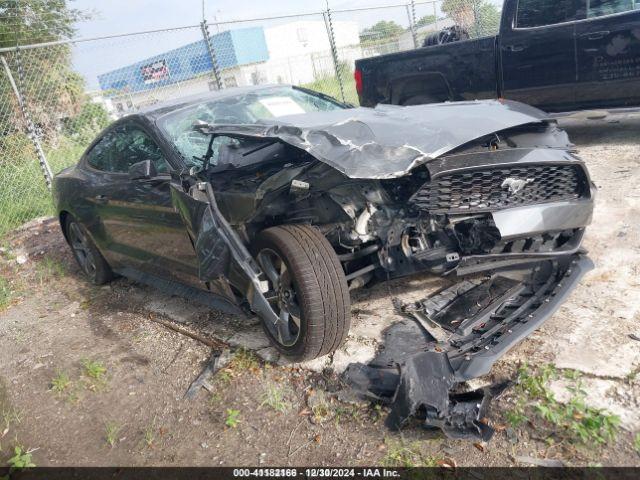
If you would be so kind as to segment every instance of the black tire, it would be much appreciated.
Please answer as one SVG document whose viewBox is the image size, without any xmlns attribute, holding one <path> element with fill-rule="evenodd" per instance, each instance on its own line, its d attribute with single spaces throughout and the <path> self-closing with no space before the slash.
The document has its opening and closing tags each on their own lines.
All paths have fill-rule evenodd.
<svg viewBox="0 0 640 480">
<path fill-rule="evenodd" d="M 110 281 L 114 278 L 114 274 L 110 267 L 91 239 L 86 230 L 74 217 L 68 215 L 65 222 L 65 235 L 75 258 L 81 270 L 88 280 L 97 285 L 101 285 Z"/>
<path fill-rule="evenodd" d="M 263 321 L 265 331 L 278 350 L 288 358 L 297 361 L 309 360 L 334 352 L 344 341 L 349 331 L 351 318 L 349 290 L 343 269 L 332 247 L 324 236 L 315 227 L 304 225 L 287 225 L 269 228 L 263 231 L 257 236 L 253 244 L 253 252 L 258 262 L 263 268 L 269 257 L 279 257 L 285 265 L 278 270 L 283 284 L 292 285 L 293 292 L 285 309 L 295 303 L 291 318 L 296 318 L 293 312 L 298 308 L 298 322 L 289 321 L 291 327 L 288 331 L 291 335 L 290 344 L 280 341 L 273 332 L 277 327 L 270 327 Z M 270 280 L 271 295 L 280 296 Z M 272 296 L 272 305 L 279 314 L 281 306 L 275 306 Z"/>
</svg>

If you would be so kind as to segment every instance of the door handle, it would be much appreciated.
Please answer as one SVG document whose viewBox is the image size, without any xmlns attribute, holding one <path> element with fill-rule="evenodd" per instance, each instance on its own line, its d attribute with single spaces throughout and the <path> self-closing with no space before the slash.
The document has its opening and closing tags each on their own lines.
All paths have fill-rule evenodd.
<svg viewBox="0 0 640 480">
<path fill-rule="evenodd" d="M 581 38 L 585 37 L 589 40 L 597 40 L 601 39 L 610 34 L 610 31 L 599 31 L 597 32 L 588 32 L 584 34 L 581 35 Z"/>
<path fill-rule="evenodd" d="M 516 45 L 508 45 L 503 48 L 506 50 L 512 52 L 520 52 L 524 50 L 525 50 L 526 47 L 523 45 L 518 44 Z"/>
<path fill-rule="evenodd" d="M 110 198 L 105 195 L 96 195 L 94 198 L 97 204 L 104 204 L 108 203 L 109 199 Z"/>
</svg>

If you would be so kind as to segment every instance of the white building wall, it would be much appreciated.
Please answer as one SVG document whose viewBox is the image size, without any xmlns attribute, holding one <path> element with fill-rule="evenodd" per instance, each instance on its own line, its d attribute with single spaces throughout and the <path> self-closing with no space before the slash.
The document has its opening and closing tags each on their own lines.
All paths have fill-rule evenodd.
<svg viewBox="0 0 640 480">
<path fill-rule="evenodd" d="M 324 21 L 296 21 L 268 28 L 264 31 L 270 58 L 266 63 L 266 71 L 267 81 L 271 83 L 283 83 L 300 84 L 309 83 L 324 76 L 331 76 L 335 75 L 329 39 Z M 358 23 L 346 21 L 338 21 L 333 23 L 335 37 L 340 59 L 353 63 L 354 59 L 359 57 L 352 49 L 359 49 Z M 343 56 L 343 52 L 349 54 Z"/>
</svg>

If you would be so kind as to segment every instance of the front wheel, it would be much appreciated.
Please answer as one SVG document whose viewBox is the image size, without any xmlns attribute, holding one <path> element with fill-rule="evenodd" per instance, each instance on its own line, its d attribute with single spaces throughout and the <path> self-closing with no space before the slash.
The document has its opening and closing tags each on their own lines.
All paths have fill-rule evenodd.
<svg viewBox="0 0 640 480">
<path fill-rule="evenodd" d="M 337 349 L 346 337 L 350 327 L 350 300 L 347 282 L 341 265 L 332 247 L 323 235 L 314 227 L 306 225 L 288 225 L 269 228 L 259 233 L 253 245 L 253 254 L 269 280 L 270 290 L 265 294 L 279 319 L 276 323 L 262 321 L 265 331 L 278 350 L 287 357 L 295 361 L 309 360 L 331 353 Z"/>
</svg>

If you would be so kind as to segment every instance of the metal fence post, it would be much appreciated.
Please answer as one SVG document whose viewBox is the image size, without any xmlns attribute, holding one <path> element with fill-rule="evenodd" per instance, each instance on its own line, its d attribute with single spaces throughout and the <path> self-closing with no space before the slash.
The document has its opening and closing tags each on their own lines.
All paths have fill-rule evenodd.
<svg viewBox="0 0 640 480">
<path fill-rule="evenodd" d="M 434 1 L 432 5 L 433 5 L 433 15 L 435 19 L 435 26 L 437 32 L 438 30 L 438 23 L 437 6 L 436 1 Z"/>
<path fill-rule="evenodd" d="M 330 8 L 327 3 L 327 8 L 323 15 L 330 45 L 331 52 L 335 71 L 337 80 L 338 80 L 342 102 L 346 102 L 345 98 L 343 82 L 340 70 L 338 55 L 334 34 L 333 26 Z"/>
<path fill-rule="evenodd" d="M 216 55 L 213 46 L 207 22 L 203 19 L 204 20 L 200 23 L 202 32 L 212 64 L 212 72 L 217 88 L 217 90 L 221 90 L 223 87 L 220 77 L 220 73 Z"/>
<path fill-rule="evenodd" d="M 415 15 L 416 17 L 415 6 L 415 1 L 411 0 L 410 4 L 405 5 L 409 22 L 410 29 L 412 36 L 414 48 L 418 49 L 418 42 L 416 26 L 416 22 Z"/>
<path fill-rule="evenodd" d="M 3 66 L 19 106 L 26 125 L 27 133 L 35 148 L 38 156 L 39 163 L 43 173 L 47 188 L 51 189 L 52 172 L 40 143 L 35 127 L 28 112 L 26 104 L 16 84 L 8 64 L 4 56 L 0 56 L 0 60 Z M 17 50 L 15 54 L 20 54 Z"/>
</svg>

